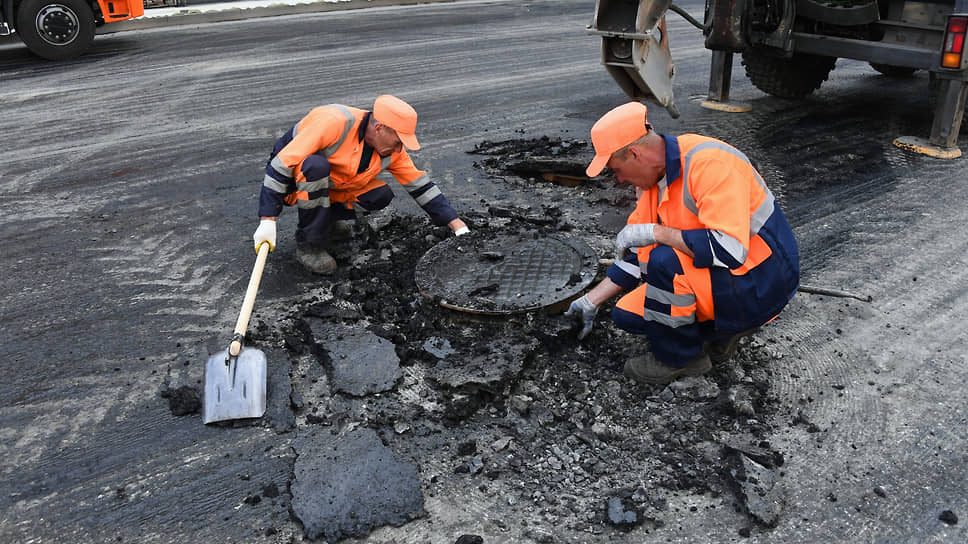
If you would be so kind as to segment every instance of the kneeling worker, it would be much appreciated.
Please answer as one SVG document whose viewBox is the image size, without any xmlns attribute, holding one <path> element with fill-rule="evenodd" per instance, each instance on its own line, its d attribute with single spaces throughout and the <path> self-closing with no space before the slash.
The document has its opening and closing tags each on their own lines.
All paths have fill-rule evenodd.
<svg viewBox="0 0 968 544">
<path fill-rule="evenodd" d="M 448 225 L 457 236 L 468 232 L 468 227 L 458 216 L 442 193 L 425 172 L 417 169 L 405 149 L 418 150 L 420 146 L 415 135 L 417 115 L 413 108 L 402 100 L 390 95 L 381 95 L 374 101 L 373 112 L 336 104 L 315 108 L 277 141 L 266 166 L 259 204 L 260 225 L 253 235 L 256 252 L 264 242 L 273 250 L 276 244 L 276 220 L 284 204 L 298 207 L 298 223 L 296 231 L 297 259 L 307 269 L 318 274 L 331 274 L 338 265 L 326 249 L 333 239 L 347 236 L 352 229 L 338 221 L 354 218 L 355 203 L 370 211 L 386 208 L 394 196 L 391 188 L 377 177 L 386 172 L 391 174 L 430 217 L 434 225 Z"/>
<path fill-rule="evenodd" d="M 639 193 L 636 207 L 615 239 L 617 257 L 603 281 L 572 303 L 566 315 L 579 315 L 583 324 L 579 340 L 590 332 L 599 305 L 625 291 L 612 310 L 613 322 L 623 330 L 647 336 L 652 352 L 625 362 L 624 374 L 640 383 L 665 384 L 681 376 L 700 375 L 711 369 L 711 357 L 718 362 L 729 358 L 739 339 L 775 317 L 795 294 L 799 281 L 798 246 L 789 224 L 762 177 L 743 153 L 719 140 L 693 134 L 675 137 L 656 133 L 647 121 L 647 107 L 635 101 L 618 107 L 605 114 L 590 130 L 596 155 L 585 172 L 592 178 L 608 167 L 620 181 L 634 185 Z"/>
</svg>

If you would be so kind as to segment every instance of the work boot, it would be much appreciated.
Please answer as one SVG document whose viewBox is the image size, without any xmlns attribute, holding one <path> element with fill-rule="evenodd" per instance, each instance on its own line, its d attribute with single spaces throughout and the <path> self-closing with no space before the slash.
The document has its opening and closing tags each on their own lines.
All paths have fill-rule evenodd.
<svg viewBox="0 0 968 544">
<path fill-rule="evenodd" d="M 711 342 L 706 345 L 704 350 L 708 355 L 711 361 L 718 364 L 727 361 L 734 354 L 738 346 L 739 341 L 743 338 L 757 332 L 761 329 L 757 327 L 739 333 L 731 337 L 724 342 L 716 343 Z"/>
<path fill-rule="evenodd" d="M 641 356 L 630 359 L 624 364 L 624 375 L 640 383 L 647 384 L 667 384 L 682 376 L 699 376 L 709 371 L 712 367 L 710 359 L 705 353 L 699 355 L 682 368 L 672 367 L 659 362 L 652 353 L 647 353 Z"/>
<path fill-rule="evenodd" d="M 329 275 L 337 268 L 337 264 L 334 258 L 323 248 L 318 246 L 304 245 L 297 245 L 296 254 L 297 260 L 309 271 L 316 274 L 325 275 Z"/>
<path fill-rule="evenodd" d="M 352 238 L 353 234 L 353 227 L 346 221 L 335 221 L 331 228 L 329 235 L 330 240 L 335 241 L 343 241 Z"/>
</svg>

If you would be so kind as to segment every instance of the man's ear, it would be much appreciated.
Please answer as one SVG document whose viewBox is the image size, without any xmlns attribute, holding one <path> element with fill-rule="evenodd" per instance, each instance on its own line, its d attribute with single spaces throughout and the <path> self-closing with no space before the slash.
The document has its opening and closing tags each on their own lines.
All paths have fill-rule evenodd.
<svg viewBox="0 0 968 544">
<path fill-rule="evenodd" d="M 634 160 L 636 161 L 640 159 L 642 155 L 642 152 L 637 145 L 630 145 L 626 150 L 627 155 L 626 160 Z"/>
</svg>

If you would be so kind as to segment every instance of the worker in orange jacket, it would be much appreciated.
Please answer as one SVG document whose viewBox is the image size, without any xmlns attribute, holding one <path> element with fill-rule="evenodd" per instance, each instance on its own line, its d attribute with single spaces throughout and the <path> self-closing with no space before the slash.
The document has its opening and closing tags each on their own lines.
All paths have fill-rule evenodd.
<svg viewBox="0 0 968 544">
<path fill-rule="evenodd" d="M 338 265 L 326 249 L 333 239 L 344 237 L 351 233 L 351 227 L 338 222 L 353 218 L 355 204 L 372 211 L 385 208 L 393 198 L 393 190 L 380 178 L 390 173 L 430 217 L 434 225 L 448 225 L 457 236 L 470 231 L 425 171 L 416 169 L 406 150 L 418 150 L 420 146 L 415 134 L 417 114 L 409 104 L 392 95 L 381 95 L 374 102 L 372 111 L 334 104 L 315 108 L 277 141 L 266 166 L 259 204 L 260 223 L 253 236 L 256 252 L 264 242 L 274 251 L 276 243 L 276 220 L 284 205 L 297 206 L 299 215 L 296 232 L 297 260 L 311 272 L 330 275 Z"/>
<path fill-rule="evenodd" d="M 744 154 L 721 141 L 691 133 L 675 137 L 656 133 L 648 122 L 646 105 L 634 101 L 613 109 L 596 122 L 590 132 L 596 155 L 585 172 L 592 178 L 608 167 L 620 181 L 634 185 L 639 194 L 636 207 L 615 239 L 616 258 L 601 283 L 572 303 L 566 314 L 582 318 L 581 338 L 590 333 L 599 305 L 623 292 L 611 315 L 619 328 L 648 337 L 652 352 L 625 362 L 624 374 L 640 383 L 663 384 L 682 376 L 703 374 L 711 369 L 712 358 L 718 362 L 730 357 L 739 339 L 776 317 L 796 292 L 799 281 L 798 249 L 794 234 L 766 183 Z"/>
</svg>

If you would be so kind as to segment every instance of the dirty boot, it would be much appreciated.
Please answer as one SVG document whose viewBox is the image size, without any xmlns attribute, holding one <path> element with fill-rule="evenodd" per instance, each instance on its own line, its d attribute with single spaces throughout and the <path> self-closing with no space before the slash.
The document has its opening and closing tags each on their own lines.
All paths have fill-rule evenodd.
<svg viewBox="0 0 968 544">
<path fill-rule="evenodd" d="M 699 376 L 709 371 L 712 367 L 710 359 L 704 352 L 681 368 L 671 367 L 660 362 L 650 353 L 630 359 L 624 364 L 624 375 L 640 383 L 647 384 L 667 384 L 682 376 Z"/>
<path fill-rule="evenodd" d="M 318 246 L 304 245 L 297 245 L 296 256 L 297 260 L 308 270 L 316 274 L 325 275 L 329 275 L 337 268 L 337 264 L 334 258 L 323 248 Z"/>
<path fill-rule="evenodd" d="M 734 335 L 724 342 L 718 343 L 708 343 L 704 349 L 713 363 L 721 363 L 727 361 L 736 351 L 739 341 L 743 338 L 757 332 L 761 329 L 757 327 Z"/>
<path fill-rule="evenodd" d="M 330 240 L 337 241 L 343 241 L 352 238 L 353 234 L 353 229 L 351 225 L 348 221 L 335 221 L 331 228 L 329 235 Z"/>
</svg>

